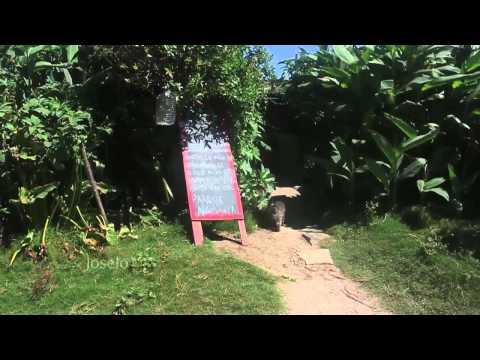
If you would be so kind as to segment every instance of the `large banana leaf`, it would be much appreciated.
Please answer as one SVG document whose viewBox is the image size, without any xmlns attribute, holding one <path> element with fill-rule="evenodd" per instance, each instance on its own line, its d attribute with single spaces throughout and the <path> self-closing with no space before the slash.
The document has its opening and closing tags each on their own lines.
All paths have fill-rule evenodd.
<svg viewBox="0 0 480 360">
<path fill-rule="evenodd" d="M 433 129 L 427 133 L 422 135 L 416 136 L 415 138 L 408 140 L 404 142 L 400 145 L 401 150 L 405 152 L 421 145 L 432 140 L 437 136 L 439 132 L 438 128 L 434 129 Z"/>
<path fill-rule="evenodd" d="M 434 178 L 427 181 L 423 181 L 422 179 L 422 190 L 429 190 L 439 186 L 440 185 L 445 182 L 445 179 L 442 177 L 436 177 L 438 178 Z"/>
<path fill-rule="evenodd" d="M 411 178 L 418 174 L 418 172 L 424 168 L 425 168 L 426 164 L 427 164 L 427 160 L 423 158 L 416 158 L 415 160 L 403 169 L 399 176 L 399 180 L 405 179 L 407 178 Z"/>
<path fill-rule="evenodd" d="M 451 84 L 455 81 L 466 80 L 473 80 L 480 79 L 480 71 L 468 74 L 460 74 L 440 77 L 433 79 L 422 86 L 422 91 L 426 91 L 434 88 L 446 85 Z"/>
<path fill-rule="evenodd" d="M 389 192 L 390 182 L 390 169 L 386 168 L 387 167 L 380 165 L 383 163 L 370 159 L 366 159 L 366 162 L 367 168 L 377 179 L 383 186 L 387 193 Z"/>
<path fill-rule="evenodd" d="M 68 63 L 73 63 L 77 56 L 78 55 L 79 47 L 78 45 L 68 45 L 66 48 L 67 55 L 67 59 Z"/>
<path fill-rule="evenodd" d="M 426 56 L 435 53 L 444 52 L 442 51 L 447 51 L 451 52 L 453 50 L 453 46 L 451 45 L 420 45 L 415 48 L 418 50 L 420 56 L 421 55 Z"/>
<path fill-rule="evenodd" d="M 413 139 L 418 136 L 418 132 L 411 126 L 407 123 L 401 119 L 390 114 L 386 113 L 384 113 L 385 117 L 388 119 L 404 133 L 409 139 Z"/>
<path fill-rule="evenodd" d="M 349 50 L 346 46 L 342 45 L 333 45 L 332 47 L 335 54 L 341 61 L 349 65 L 356 63 L 359 61 L 358 57 L 351 52 Z"/>
<path fill-rule="evenodd" d="M 57 184 L 54 183 L 44 185 L 35 187 L 31 189 L 28 189 L 24 187 L 19 187 L 18 192 L 18 200 L 21 204 L 26 205 L 32 204 L 38 199 L 43 199 L 51 192 L 57 188 Z"/>
<path fill-rule="evenodd" d="M 434 68 L 424 69 L 418 70 L 414 73 L 417 75 L 427 74 L 432 76 L 436 73 L 441 72 L 445 75 L 445 72 L 449 72 L 457 74 L 461 74 L 461 69 L 455 66 L 451 65 L 443 65 L 445 66 L 441 66 Z"/>
<path fill-rule="evenodd" d="M 431 192 L 435 193 L 443 198 L 447 201 L 449 201 L 450 200 L 448 192 L 437 186 L 439 185 L 445 181 L 445 179 L 443 178 L 435 178 L 426 182 L 422 180 L 421 179 L 417 180 L 417 186 L 420 192 L 422 193 Z"/>
<path fill-rule="evenodd" d="M 396 166 L 398 160 L 401 154 L 400 155 L 398 151 L 384 136 L 373 130 L 369 130 L 370 133 L 375 142 L 387 158 L 391 166 Z"/>
<path fill-rule="evenodd" d="M 27 57 L 31 57 L 37 53 L 38 53 L 43 50 L 47 48 L 49 46 L 47 45 L 37 45 L 39 46 L 28 47 L 26 54 Z"/>
<path fill-rule="evenodd" d="M 441 188 L 432 188 L 434 189 L 425 190 L 425 192 L 433 192 L 437 194 L 443 198 L 448 202 L 450 199 L 449 195 L 447 191 Z"/>
<path fill-rule="evenodd" d="M 51 68 L 55 66 L 51 63 L 47 61 L 39 61 L 35 63 L 34 68 L 37 70 L 45 68 Z"/>
<path fill-rule="evenodd" d="M 470 56 L 465 63 L 465 68 L 467 72 L 473 71 L 479 67 L 480 67 L 480 51 L 477 51 L 477 52 Z"/>
<path fill-rule="evenodd" d="M 346 71 L 342 69 L 337 68 L 333 67 L 323 66 L 318 68 L 319 73 L 323 75 L 326 75 L 334 78 L 341 82 L 346 82 L 350 79 L 351 75 Z"/>
</svg>

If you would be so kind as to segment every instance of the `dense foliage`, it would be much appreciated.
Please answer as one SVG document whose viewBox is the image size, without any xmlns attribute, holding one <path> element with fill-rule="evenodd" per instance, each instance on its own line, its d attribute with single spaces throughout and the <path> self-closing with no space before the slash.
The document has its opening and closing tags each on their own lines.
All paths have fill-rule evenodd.
<svg viewBox="0 0 480 360">
<path fill-rule="evenodd" d="M 268 89 L 263 82 L 271 76 L 272 72 L 268 65 L 268 56 L 263 48 L 244 46 L 167 45 L 157 46 L 93 46 L 82 49 L 81 61 L 88 75 L 104 74 L 84 90 L 89 106 L 93 107 L 96 121 L 112 123 L 114 131 L 110 154 L 116 154 L 120 161 L 104 156 L 104 162 L 116 179 L 122 178 L 131 183 L 131 177 L 149 173 L 145 178 L 165 178 L 167 172 L 165 167 L 169 161 L 169 151 L 178 139 L 173 133 L 175 129 L 153 127 L 153 106 L 156 96 L 167 89 L 177 93 L 180 112 L 188 108 L 203 112 L 215 112 L 229 130 L 238 170 L 242 194 L 249 206 L 265 206 L 273 180 L 268 171 L 261 166 L 260 149 L 262 145 L 263 121 L 262 114 Z M 130 195 L 135 198 L 142 189 L 130 187 Z M 158 162 L 156 167 L 150 166 L 153 157 Z M 151 175 L 152 169 L 157 169 L 157 176 Z M 129 163 L 130 169 L 125 169 L 125 163 Z M 117 184 L 124 187 L 130 184 Z"/>
<path fill-rule="evenodd" d="M 12 232 L 43 226 L 48 219 L 59 220 L 79 215 L 76 208 L 87 209 L 93 197 L 83 169 L 81 147 L 85 146 L 102 194 L 109 194 L 105 199 L 108 210 L 141 206 L 145 204 L 165 206 L 180 194 L 184 181 L 175 183 L 171 175 L 181 169 L 174 161 L 178 145 L 177 127 L 158 127 L 154 121 L 155 98 L 166 88 L 177 93 L 180 116 L 187 107 L 202 112 L 218 114 L 230 133 L 243 197 L 250 207 L 264 207 L 272 189 L 273 177 L 261 164 L 260 151 L 263 129 L 263 113 L 268 89 L 264 82 L 273 74 L 268 64 L 268 55 L 262 47 L 242 46 L 167 45 L 145 46 L 141 45 L 111 46 L 46 45 L 30 46 L 2 45 L 0 51 L 0 222 Z"/>
<path fill-rule="evenodd" d="M 277 86 L 275 98 L 285 108 L 283 121 L 287 124 L 288 131 L 298 135 L 303 146 L 304 164 L 306 176 L 312 178 L 316 187 L 332 189 L 323 200 L 344 200 L 351 203 L 368 201 L 374 198 L 383 198 L 388 207 L 423 201 L 432 201 L 442 204 L 448 202 L 458 213 L 471 214 L 480 193 L 473 185 L 477 179 L 480 150 L 480 51 L 478 46 L 421 45 L 417 46 L 394 45 L 336 46 L 321 46 L 316 53 L 301 52 L 296 58 L 285 62 L 285 74 L 289 77 Z"/>
<path fill-rule="evenodd" d="M 68 214 L 79 200 L 84 185 L 79 174 L 80 160 L 80 145 L 93 143 L 97 135 L 104 130 L 100 126 L 94 129 L 90 114 L 82 109 L 78 102 L 72 78 L 77 62 L 78 46 L 1 46 L 0 51 L 0 140 L 2 145 L 0 149 L 0 205 L 4 214 L 9 214 L 13 222 L 17 221 L 16 228 L 26 228 L 43 225 L 47 217 L 59 213 Z"/>
</svg>

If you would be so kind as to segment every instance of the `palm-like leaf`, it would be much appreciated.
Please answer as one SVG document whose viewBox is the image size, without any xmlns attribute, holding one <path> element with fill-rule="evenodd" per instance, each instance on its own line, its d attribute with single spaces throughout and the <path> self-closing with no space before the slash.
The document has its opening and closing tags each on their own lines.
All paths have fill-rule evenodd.
<svg viewBox="0 0 480 360">
<path fill-rule="evenodd" d="M 376 144 L 386 157 L 392 167 L 395 167 L 400 156 L 399 152 L 398 151 L 384 136 L 377 132 L 373 130 L 369 130 L 370 133 Z"/>
</svg>

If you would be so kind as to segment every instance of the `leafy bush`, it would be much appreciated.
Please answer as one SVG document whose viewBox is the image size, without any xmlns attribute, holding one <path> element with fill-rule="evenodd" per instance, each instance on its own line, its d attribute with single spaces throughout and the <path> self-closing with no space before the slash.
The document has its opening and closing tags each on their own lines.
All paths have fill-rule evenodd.
<svg viewBox="0 0 480 360">
<path fill-rule="evenodd" d="M 171 155 L 179 140 L 176 128 L 161 128 L 153 126 L 155 96 L 167 88 L 179 95 L 179 114 L 189 106 L 203 112 L 216 112 L 230 134 L 242 195 L 247 206 L 264 207 L 273 188 L 274 177 L 262 165 L 260 154 L 263 132 L 263 114 L 268 89 L 264 81 L 272 76 L 266 51 L 260 47 L 251 46 L 161 45 L 89 46 L 67 45 L 0 45 L 0 232 L 4 244 L 4 232 L 19 232 L 41 227 L 49 217 L 55 224 L 61 215 L 80 221 L 76 208 L 88 211 L 93 197 L 89 184 L 84 178 L 80 148 L 85 146 L 102 194 L 106 196 L 107 210 L 113 210 L 159 206 L 164 210 L 184 184 L 172 184 L 173 162 Z M 142 220 L 160 223 L 151 213 Z M 99 224 L 108 233 L 112 224 Z"/>
<path fill-rule="evenodd" d="M 100 127 L 94 129 L 92 119 L 89 113 L 80 107 L 71 75 L 78 71 L 76 66 L 78 51 L 78 45 L 55 46 L 40 45 L 36 46 L 5 45 L 0 47 L 0 139 L 2 146 L 0 152 L 0 162 L 2 169 L 0 176 L 0 193 L 3 205 L 10 209 L 11 216 L 19 218 L 23 229 L 33 226 L 38 227 L 42 226 L 48 216 L 53 217 L 59 213 L 68 214 L 78 202 L 80 194 L 79 186 L 82 179 L 80 168 L 80 144 L 90 145 L 97 134 L 106 129 Z"/>
<path fill-rule="evenodd" d="M 265 144 L 261 141 L 264 129 L 262 114 L 266 103 L 267 89 L 264 81 L 273 75 L 268 65 L 268 55 L 262 47 L 222 45 L 124 45 L 119 46 L 86 46 L 81 48 L 81 65 L 92 79 L 85 88 L 82 99 L 85 104 L 93 108 L 96 123 L 113 126 L 113 141 L 108 143 L 108 150 L 102 157 L 111 180 L 134 200 L 144 193 L 143 198 L 160 197 L 154 194 L 158 183 L 166 183 L 168 179 L 166 162 L 170 161 L 168 155 L 178 142 L 178 134 L 168 127 L 154 128 L 153 113 L 155 99 L 160 92 L 167 89 L 177 94 L 180 117 L 188 107 L 200 112 L 215 112 L 230 134 L 242 194 L 247 205 L 264 207 L 274 180 L 261 164 L 260 149 Z M 150 183 L 145 183 L 145 179 L 155 179 Z M 178 195 L 179 189 L 174 187 L 173 192 Z M 129 169 L 124 169 L 127 162 Z"/>
<path fill-rule="evenodd" d="M 328 177 L 334 172 L 348 177 L 350 188 L 336 182 L 330 197 L 341 194 L 345 205 L 360 194 L 367 200 L 384 193 L 391 197 L 392 205 L 430 201 L 430 193 L 438 197 L 432 201 L 452 200 L 463 206 L 455 206 L 464 214 L 475 214 L 480 191 L 472 185 L 477 178 L 480 135 L 480 47 L 471 45 L 384 45 L 348 46 L 322 46 L 314 53 L 300 52 L 296 58 L 285 61 L 285 70 L 288 80 L 282 80 L 274 90 L 275 103 L 270 104 L 270 108 L 284 108 L 283 128 L 298 135 L 304 150 L 304 165 L 316 178 L 315 183 L 324 183 L 311 168 L 320 167 L 321 163 L 310 160 L 321 158 L 330 153 L 329 144 L 337 138 L 354 154 L 353 162 L 356 169 L 367 168 L 372 174 L 357 173 L 355 177 L 346 174 L 348 166 L 339 172 L 326 168 L 322 176 Z M 449 196 L 447 189 L 432 185 L 442 178 L 449 179 L 455 196 Z M 267 119 L 273 126 L 281 122 L 274 117 Z M 376 187 L 371 186 L 372 175 L 379 181 Z M 446 167 L 450 162 L 455 174 Z M 419 192 L 414 188 L 417 181 Z M 470 197 L 463 196 L 468 192 Z"/>
<path fill-rule="evenodd" d="M 410 228 L 415 229 L 420 229 L 425 228 L 432 224 L 433 220 L 427 208 L 423 206 L 411 206 L 404 209 L 401 213 L 401 218 L 403 222 L 407 224 Z"/>
<path fill-rule="evenodd" d="M 475 258 L 480 258 L 480 225 L 465 221 L 454 221 L 446 219 L 443 219 L 433 231 L 435 237 L 437 241 L 447 246 L 450 251 L 470 252 Z"/>
</svg>

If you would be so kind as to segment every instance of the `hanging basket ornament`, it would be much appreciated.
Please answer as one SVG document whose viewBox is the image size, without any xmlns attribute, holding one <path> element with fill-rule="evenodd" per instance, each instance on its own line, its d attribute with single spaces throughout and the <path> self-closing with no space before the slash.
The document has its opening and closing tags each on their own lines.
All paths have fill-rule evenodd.
<svg viewBox="0 0 480 360">
<path fill-rule="evenodd" d="M 166 90 L 157 96 L 156 100 L 155 109 L 155 119 L 156 125 L 163 126 L 171 126 L 175 124 L 176 118 L 176 94 L 170 91 L 171 90 Z"/>
</svg>

